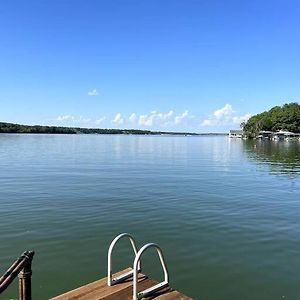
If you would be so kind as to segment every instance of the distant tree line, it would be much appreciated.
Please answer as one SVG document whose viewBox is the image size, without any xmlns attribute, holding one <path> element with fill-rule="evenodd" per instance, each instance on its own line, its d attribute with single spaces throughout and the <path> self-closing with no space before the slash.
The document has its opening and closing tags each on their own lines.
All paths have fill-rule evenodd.
<svg viewBox="0 0 300 300">
<path fill-rule="evenodd" d="M 171 132 L 151 131 L 147 130 L 125 129 L 109 129 L 91 128 L 69 127 L 46 126 L 34 125 L 33 126 L 29 125 L 23 125 L 10 123 L 0 122 L 0 133 L 16 133 L 39 134 L 129 134 L 152 135 L 160 135 L 164 134 L 181 135 L 199 135 L 195 133 L 179 132 Z"/>
<path fill-rule="evenodd" d="M 245 135 L 251 138 L 257 136 L 258 132 L 262 130 L 269 131 L 274 131 L 283 130 L 290 131 L 296 133 L 300 133 L 300 105 L 294 102 L 280 106 L 276 106 L 269 110 L 259 114 L 252 116 L 247 122 L 243 122 L 241 125 Z"/>
</svg>

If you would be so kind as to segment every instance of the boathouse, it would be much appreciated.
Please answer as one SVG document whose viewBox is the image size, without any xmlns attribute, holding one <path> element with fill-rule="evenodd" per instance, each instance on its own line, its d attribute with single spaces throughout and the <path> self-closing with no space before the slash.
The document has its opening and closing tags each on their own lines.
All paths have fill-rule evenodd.
<svg viewBox="0 0 300 300">
<path fill-rule="evenodd" d="M 273 139 L 276 140 L 282 140 L 291 138 L 300 137 L 300 134 L 287 131 L 281 130 L 280 131 L 273 133 Z"/>
<path fill-rule="evenodd" d="M 257 138 L 266 139 L 272 139 L 274 132 L 270 131 L 260 131 L 258 136 L 257 137 Z"/>
<path fill-rule="evenodd" d="M 230 138 L 242 138 L 243 136 L 243 130 L 230 130 L 229 135 Z"/>
</svg>

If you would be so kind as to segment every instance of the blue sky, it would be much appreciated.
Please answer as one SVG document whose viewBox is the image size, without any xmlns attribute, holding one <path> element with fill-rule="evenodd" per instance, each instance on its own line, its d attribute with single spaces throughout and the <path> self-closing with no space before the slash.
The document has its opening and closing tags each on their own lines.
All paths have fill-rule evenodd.
<svg viewBox="0 0 300 300">
<path fill-rule="evenodd" d="M 287 102 L 299 102 L 300 96 L 300 17 L 300 2 L 285 0 L 261 1 L 205 0 L 44 0 L 26 1 L 4 0 L 0 5 L 0 121 L 35 124 L 114 128 L 132 128 L 203 132 L 223 132 L 231 128 L 238 128 L 240 121 L 256 113 Z"/>
</svg>

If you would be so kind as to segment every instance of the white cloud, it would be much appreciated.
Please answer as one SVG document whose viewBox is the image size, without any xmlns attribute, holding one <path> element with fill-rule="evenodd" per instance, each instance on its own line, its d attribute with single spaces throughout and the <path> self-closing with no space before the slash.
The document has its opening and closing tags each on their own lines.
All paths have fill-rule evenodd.
<svg viewBox="0 0 300 300">
<path fill-rule="evenodd" d="M 176 115 L 173 110 L 171 110 L 165 113 L 156 111 L 155 109 L 148 114 L 145 114 L 141 115 L 137 118 L 138 120 L 138 125 L 144 127 L 162 127 L 175 126 L 181 124 L 186 120 L 189 118 L 191 118 L 188 111 L 184 111 L 183 113 L 179 114 Z"/>
<path fill-rule="evenodd" d="M 233 117 L 233 123 L 237 124 L 241 124 L 243 122 L 248 121 L 248 120 L 252 115 L 249 113 L 246 114 L 242 116 L 237 116 Z"/>
<path fill-rule="evenodd" d="M 139 118 L 138 123 L 140 126 L 144 126 L 149 127 L 156 125 L 157 126 L 166 126 L 171 124 L 172 122 L 173 124 L 173 117 L 174 113 L 173 110 L 168 111 L 170 112 L 164 113 L 160 113 L 156 111 L 152 111 L 149 115 L 140 115 Z"/>
<path fill-rule="evenodd" d="M 252 115 L 248 113 L 244 115 L 240 116 L 239 116 L 237 112 L 233 109 L 231 104 L 225 104 L 225 106 L 215 111 L 205 119 L 201 122 L 201 126 L 221 126 L 228 125 L 239 124 L 244 121 L 248 120 L 251 116 Z"/>
<path fill-rule="evenodd" d="M 81 123 L 87 123 L 91 121 L 91 119 L 89 118 L 85 118 L 81 116 L 73 121 Z"/>
<path fill-rule="evenodd" d="M 56 119 L 56 121 L 61 121 L 59 122 L 64 121 L 68 121 L 72 120 L 70 121 L 74 120 L 74 116 L 68 115 L 64 115 L 62 116 L 58 116 Z"/>
<path fill-rule="evenodd" d="M 183 126 L 187 126 L 189 121 L 194 117 L 190 115 L 188 110 L 180 113 L 176 113 L 172 110 L 165 112 L 161 112 L 153 110 L 146 114 L 138 114 L 134 112 L 125 117 L 120 112 L 115 114 L 112 118 L 108 118 L 104 116 L 100 118 L 96 119 L 85 118 L 81 116 L 67 115 L 61 115 L 54 119 L 57 122 L 66 126 L 71 126 L 79 124 L 85 124 L 89 123 L 90 126 L 101 125 L 110 123 L 115 126 L 122 126 L 128 128 L 143 128 L 148 127 L 149 129 L 156 130 L 164 129 L 165 130 L 171 130 Z"/>
<path fill-rule="evenodd" d="M 122 125 L 124 123 L 124 119 L 122 118 L 121 113 L 117 113 L 112 121 L 112 123 L 114 123 L 116 125 Z"/>
<path fill-rule="evenodd" d="M 174 121 L 176 125 L 181 123 L 185 120 L 186 120 L 189 114 L 188 110 L 186 110 L 186 111 L 181 114 L 182 115 L 175 116 L 175 117 Z"/>
<path fill-rule="evenodd" d="M 164 117 L 163 115 L 164 118 L 168 118 L 173 116 L 174 113 L 173 110 L 170 110 L 167 114 L 166 113 Z"/>
<path fill-rule="evenodd" d="M 147 115 L 140 115 L 139 117 L 138 124 L 142 126 L 151 126 L 152 124 L 152 120 L 150 117 L 149 119 Z"/>
<path fill-rule="evenodd" d="M 99 94 L 97 91 L 97 89 L 93 89 L 93 90 L 88 92 L 88 94 L 87 92 L 88 96 L 98 96 Z"/>
<path fill-rule="evenodd" d="M 105 115 L 104 117 L 102 117 L 94 122 L 96 123 L 94 124 L 98 125 L 102 124 L 106 119 Z"/>
<path fill-rule="evenodd" d="M 206 119 L 202 121 L 201 125 L 204 126 L 209 126 L 214 125 L 214 121 L 213 123 L 214 120 L 208 119 Z"/>
<path fill-rule="evenodd" d="M 221 119 L 227 116 L 231 116 L 234 112 L 234 110 L 233 110 L 231 105 L 230 104 L 226 104 L 224 107 L 217 110 L 213 113 L 213 116 L 217 119 Z"/>
<path fill-rule="evenodd" d="M 71 123 L 69 122 L 76 123 L 87 123 L 91 121 L 91 119 L 89 118 L 85 118 L 81 116 L 65 115 L 61 115 L 63 116 L 59 116 L 54 120 L 63 123 Z"/>
<path fill-rule="evenodd" d="M 135 124 L 137 119 L 137 115 L 134 113 L 133 113 L 129 116 L 128 120 L 130 123 Z"/>
<path fill-rule="evenodd" d="M 153 114 L 151 114 L 148 118 L 148 115 L 140 115 L 139 118 L 138 124 L 142 126 L 152 126 L 153 124 Z"/>
</svg>

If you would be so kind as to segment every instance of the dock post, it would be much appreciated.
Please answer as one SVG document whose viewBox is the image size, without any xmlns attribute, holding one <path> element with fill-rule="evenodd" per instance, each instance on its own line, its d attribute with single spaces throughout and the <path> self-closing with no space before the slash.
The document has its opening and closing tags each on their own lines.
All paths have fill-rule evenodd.
<svg viewBox="0 0 300 300">
<path fill-rule="evenodd" d="M 18 276 L 19 280 L 19 300 L 32 300 L 31 285 L 31 281 L 32 269 L 31 269 L 34 252 L 32 251 L 26 253 L 27 259 L 25 265 L 24 263 L 24 267 Z"/>
</svg>

